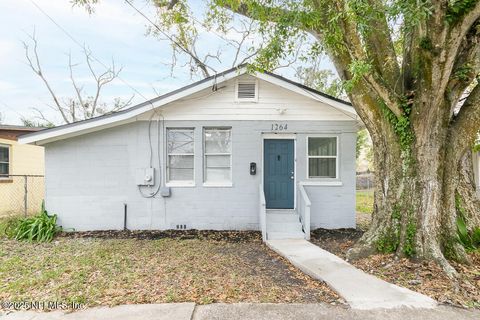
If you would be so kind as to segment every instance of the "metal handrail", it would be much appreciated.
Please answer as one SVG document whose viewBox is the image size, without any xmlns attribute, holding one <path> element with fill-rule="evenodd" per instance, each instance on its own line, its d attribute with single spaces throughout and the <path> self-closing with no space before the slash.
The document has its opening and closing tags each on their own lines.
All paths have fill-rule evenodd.
<svg viewBox="0 0 480 320">
<path fill-rule="evenodd" d="M 303 185 L 299 185 L 299 190 L 300 194 L 299 201 L 299 214 L 300 220 L 302 224 L 303 230 L 305 234 L 305 239 L 308 240 L 310 239 L 310 216 L 311 202 L 309 198 Z"/>
<path fill-rule="evenodd" d="M 265 241 L 267 240 L 266 218 L 266 202 L 263 188 L 262 184 L 260 184 L 259 189 L 259 215 L 260 229 L 262 233 L 262 240 Z"/>
</svg>

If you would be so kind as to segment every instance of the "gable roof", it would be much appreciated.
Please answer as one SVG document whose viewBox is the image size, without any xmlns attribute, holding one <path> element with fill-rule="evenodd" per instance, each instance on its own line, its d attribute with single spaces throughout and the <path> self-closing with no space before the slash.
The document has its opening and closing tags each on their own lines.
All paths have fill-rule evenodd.
<svg viewBox="0 0 480 320">
<path fill-rule="evenodd" d="M 0 138 L 1 138 L 9 140 L 17 140 L 19 136 L 29 133 L 39 131 L 45 129 L 42 127 L 32 127 L 13 125 L 6 125 L 0 124 Z"/>
<path fill-rule="evenodd" d="M 247 73 L 247 65 L 241 65 L 201 80 L 139 104 L 123 110 L 89 119 L 79 121 L 23 135 L 19 139 L 19 143 L 41 145 L 58 140 L 60 140 L 135 121 L 135 117 L 154 108 L 158 108 L 177 100 L 213 86 L 217 84 L 234 78 L 243 74 Z M 264 80 L 313 99 L 324 103 L 349 114 L 357 119 L 357 114 L 350 103 L 326 94 L 278 75 L 268 72 L 255 72 L 251 74 L 259 79 Z"/>
</svg>

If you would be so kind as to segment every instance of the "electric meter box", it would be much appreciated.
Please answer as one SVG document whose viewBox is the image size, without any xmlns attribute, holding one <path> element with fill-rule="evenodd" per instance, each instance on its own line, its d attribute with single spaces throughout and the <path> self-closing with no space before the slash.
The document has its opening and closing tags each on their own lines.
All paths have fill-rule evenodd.
<svg viewBox="0 0 480 320">
<path fill-rule="evenodd" d="M 136 184 L 140 186 L 152 186 L 155 184 L 154 179 L 154 168 L 150 167 L 148 168 L 141 168 L 137 169 L 136 176 Z"/>
</svg>

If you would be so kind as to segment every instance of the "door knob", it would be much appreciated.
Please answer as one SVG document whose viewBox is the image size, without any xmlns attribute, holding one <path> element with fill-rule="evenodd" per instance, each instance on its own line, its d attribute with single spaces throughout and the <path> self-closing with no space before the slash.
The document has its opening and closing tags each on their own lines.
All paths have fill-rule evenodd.
<svg viewBox="0 0 480 320">
<path fill-rule="evenodd" d="M 293 180 L 294 178 L 294 176 L 289 177 Z"/>
</svg>

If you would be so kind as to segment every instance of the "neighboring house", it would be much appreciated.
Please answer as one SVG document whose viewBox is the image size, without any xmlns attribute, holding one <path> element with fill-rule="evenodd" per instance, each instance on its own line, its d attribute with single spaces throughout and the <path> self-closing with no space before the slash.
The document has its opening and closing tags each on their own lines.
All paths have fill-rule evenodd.
<svg viewBox="0 0 480 320">
<path fill-rule="evenodd" d="M 58 214 L 59 225 L 78 230 L 123 229 L 197 229 L 262 230 L 265 238 L 308 238 L 310 227 L 335 228 L 355 227 L 355 150 L 357 130 L 361 124 L 352 106 L 348 103 L 271 73 L 247 74 L 245 67 L 229 70 L 120 112 L 23 136 L 20 142 L 45 146 L 46 155 L 46 206 L 49 211 Z"/>
<path fill-rule="evenodd" d="M 32 177 L 30 182 L 26 176 L 44 176 L 44 148 L 40 146 L 19 144 L 17 141 L 19 136 L 25 134 L 39 131 L 44 128 L 27 127 L 10 125 L 0 125 L 0 215 L 16 213 L 24 213 L 25 209 L 25 199 L 30 213 L 38 210 L 43 199 L 44 193 L 43 178 L 39 177 Z M 30 187 L 29 194 L 25 198 L 25 187 Z"/>
</svg>

